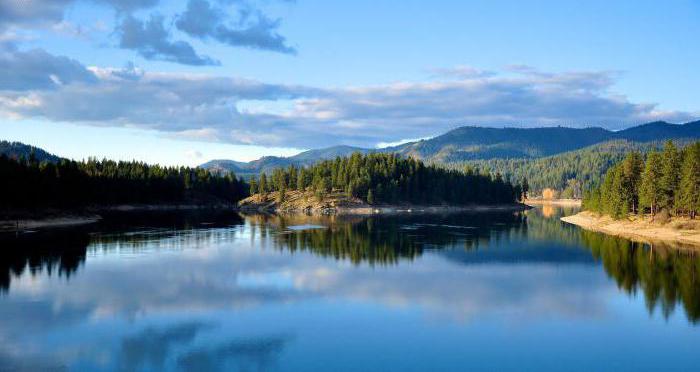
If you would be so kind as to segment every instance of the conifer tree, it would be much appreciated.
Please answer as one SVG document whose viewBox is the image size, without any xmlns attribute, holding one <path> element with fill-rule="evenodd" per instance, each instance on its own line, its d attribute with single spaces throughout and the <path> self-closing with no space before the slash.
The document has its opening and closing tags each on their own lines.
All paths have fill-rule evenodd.
<svg viewBox="0 0 700 372">
<path fill-rule="evenodd" d="M 265 194 L 270 190 L 268 188 L 267 177 L 265 173 L 262 173 L 260 176 L 259 184 L 258 185 L 258 189 L 260 193 Z"/>
<path fill-rule="evenodd" d="M 663 188 L 659 185 L 662 177 L 662 157 L 660 153 L 653 151 L 648 156 L 646 161 L 645 168 L 641 181 L 640 190 L 640 206 L 648 207 L 653 218 L 659 209 L 659 204 L 664 197 L 665 194 Z M 640 208 L 640 212 L 642 212 L 643 208 Z"/>
<path fill-rule="evenodd" d="M 623 179 L 622 190 L 625 201 L 633 213 L 636 213 L 638 209 L 639 199 L 639 188 L 641 176 L 644 167 L 644 163 L 640 153 L 635 150 L 627 155 L 622 164 L 622 175 Z"/>
<path fill-rule="evenodd" d="M 687 147 L 684 152 L 682 167 L 682 175 L 680 183 L 677 209 L 685 211 L 691 218 L 695 218 L 697 212 L 700 211 L 700 142 Z"/>
<path fill-rule="evenodd" d="M 662 191 L 662 196 L 659 202 L 660 208 L 666 208 L 670 213 L 676 204 L 676 192 L 678 188 L 680 180 L 680 158 L 677 148 L 670 139 L 665 146 L 662 155 L 662 168 L 661 178 L 659 181 L 659 185 Z"/>
</svg>

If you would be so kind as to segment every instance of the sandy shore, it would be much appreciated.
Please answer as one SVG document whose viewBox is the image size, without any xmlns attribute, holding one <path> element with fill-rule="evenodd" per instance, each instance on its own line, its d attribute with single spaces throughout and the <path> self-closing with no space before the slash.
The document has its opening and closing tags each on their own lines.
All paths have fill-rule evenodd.
<svg viewBox="0 0 700 372">
<path fill-rule="evenodd" d="M 562 221 L 576 225 L 588 230 L 596 231 L 637 241 L 648 243 L 664 242 L 665 243 L 678 243 L 692 245 L 700 249 L 700 221 L 692 221 L 688 219 L 680 218 L 675 218 L 667 224 L 661 225 L 652 223 L 649 217 L 630 217 L 626 219 L 615 220 L 608 216 L 600 216 L 591 212 L 584 211 L 578 214 L 561 218 Z"/>
<path fill-rule="evenodd" d="M 570 207 L 579 207 L 582 205 L 582 201 L 579 199 L 528 199 L 524 201 L 524 205 L 525 204 L 533 206 L 546 205 L 552 205 Z"/>
</svg>

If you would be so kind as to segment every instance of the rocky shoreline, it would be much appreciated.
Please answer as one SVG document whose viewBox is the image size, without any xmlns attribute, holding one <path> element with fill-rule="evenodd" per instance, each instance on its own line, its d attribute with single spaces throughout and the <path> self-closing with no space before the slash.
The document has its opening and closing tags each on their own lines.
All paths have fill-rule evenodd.
<svg viewBox="0 0 700 372">
<path fill-rule="evenodd" d="M 501 205 L 470 205 L 462 206 L 440 205 L 398 205 L 376 204 L 371 205 L 358 198 L 348 197 L 342 192 L 333 192 L 319 198 L 309 192 L 290 191 L 286 194 L 281 202 L 278 192 L 253 195 L 239 202 L 238 207 L 240 211 L 248 213 L 314 214 L 344 214 L 361 215 L 407 213 L 445 213 L 468 212 L 507 211 L 521 211 L 531 208 L 524 204 L 517 203 Z"/>
</svg>

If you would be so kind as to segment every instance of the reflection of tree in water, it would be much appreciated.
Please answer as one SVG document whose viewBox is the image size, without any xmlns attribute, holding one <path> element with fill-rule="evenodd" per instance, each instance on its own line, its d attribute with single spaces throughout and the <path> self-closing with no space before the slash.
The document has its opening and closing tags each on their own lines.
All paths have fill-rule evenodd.
<svg viewBox="0 0 700 372">
<path fill-rule="evenodd" d="M 86 250 L 89 240 L 88 234 L 58 234 L 43 235 L 24 239 L 9 238 L 0 240 L 2 247 L 0 251 L 0 291 L 4 293 L 8 291 L 13 277 L 17 278 L 28 272 L 33 276 L 44 273 L 49 276 L 56 274 L 60 277 L 70 278 L 85 261 L 86 255 Z"/>
<path fill-rule="evenodd" d="M 8 292 L 13 277 L 17 278 L 27 273 L 33 276 L 45 273 L 50 276 L 55 273 L 61 277 L 70 278 L 85 261 L 87 252 L 110 252 L 116 250 L 125 250 L 132 252 L 153 248 L 182 249 L 192 247 L 196 248 L 215 241 L 232 241 L 237 235 L 237 231 L 226 227 L 238 226 L 244 222 L 239 214 L 228 212 L 204 212 L 193 213 L 174 212 L 134 213 L 116 213 L 109 215 L 99 224 L 85 228 L 51 231 L 43 233 L 26 234 L 20 236 L 8 235 L 0 237 L 0 292 Z"/>
<path fill-rule="evenodd" d="M 559 219 L 563 216 L 574 214 L 575 209 L 557 207 L 547 216 L 536 208 L 523 212 L 527 222 L 521 227 L 526 234 L 526 238 L 530 240 L 548 241 L 550 242 L 554 241 L 567 246 L 580 247 L 581 243 L 581 238 L 578 227 L 564 222 Z"/>
<path fill-rule="evenodd" d="M 171 249 L 180 249 L 200 247 L 214 241 L 231 241 L 236 238 L 238 231 L 230 228 L 243 224 L 243 218 L 235 212 L 217 211 L 193 211 L 175 212 L 158 212 L 118 213 L 107 216 L 103 222 L 95 228 L 97 232 L 91 234 L 90 251 L 106 252 L 116 250 L 126 250 L 130 252 L 136 252 L 148 249 L 164 247 Z"/>
<path fill-rule="evenodd" d="M 606 273 L 615 280 L 619 288 L 630 294 L 635 294 L 639 289 L 643 292 L 649 312 L 652 313 L 659 306 L 665 318 L 670 316 L 678 303 L 682 304 L 688 319 L 695 324 L 700 320 L 700 256 L 696 252 L 657 245 L 651 247 L 647 245 L 598 233 L 581 230 L 584 243 L 590 248 L 592 253 L 595 258 L 602 261 Z"/>
<path fill-rule="evenodd" d="M 406 215 L 360 217 L 330 217 L 316 216 L 303 219 L 293 216 L 250 216 L 254 236 L 271 239 L 275 247 L 292 252 L 301 251 L 309 251 L 324 257 L 332 257 L 339 260 L 348 260 L 355 264 L 365 263 L 386 265 L 394 264 L 403 259 L 410 260 L 421 255 L 424 250 L 462 247 L 467 250 L 475 249 L 481 245 L 487 245 L 489 240 L 502 238 L 512 228 L 521 224 L 522 220 L 519 214 L 496 213 L 490 214 Z M 287 228 L 298 224 L 311 225 L 319 225 L 325 227 L 296 230 Z"/>
</svg>

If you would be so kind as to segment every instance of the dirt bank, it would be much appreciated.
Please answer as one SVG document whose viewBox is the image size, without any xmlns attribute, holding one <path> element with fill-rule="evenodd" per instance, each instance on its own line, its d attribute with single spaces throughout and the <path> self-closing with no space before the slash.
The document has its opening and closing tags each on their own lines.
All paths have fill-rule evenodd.
<svg viewBox="0 0 700 372">
<path fill-rule="evenodd" d="M 669 222 L 662 225 L 654 222 L 648 217 L 631 216 L 625 219 L 615 220 L 608 216 L 601 216 L 591 212 L 585 211 L 578 214 L 561 218 L 562 221 L 576 225 L 588 230 L 597 231 L 616 236 L 628 238 L 632 240 L 650 243 L 660 242 L 690 244 L 700 249 L 700 220 L 690 220 L 686 218 L 674 218 Z"/>
</svg>

